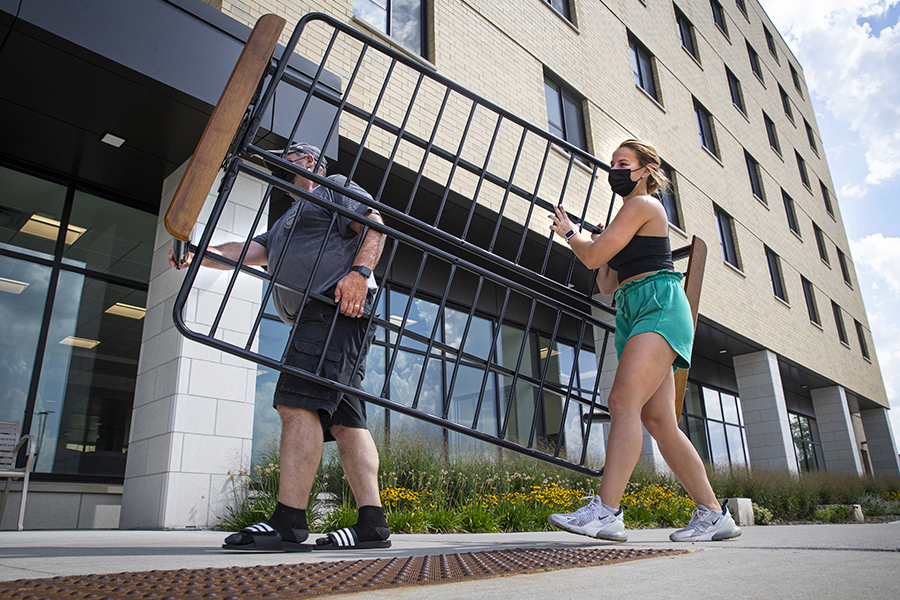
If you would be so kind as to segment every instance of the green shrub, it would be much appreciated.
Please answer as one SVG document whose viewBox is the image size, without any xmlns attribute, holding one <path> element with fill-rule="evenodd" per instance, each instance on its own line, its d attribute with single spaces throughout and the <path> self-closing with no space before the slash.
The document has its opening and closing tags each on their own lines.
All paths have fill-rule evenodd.
<svg viewBox="0 0 900 600">
<path fill-rule="evenodd" d="M 818 521 L 824 521 L 830 523 L 845 523 L 854 521 L 854 507 L 851 505 L 841 505 L 837 504 L 821 507 L 814 511 L 813 518 Z"/>
<path fill-rule="evenodd" d="M 753 502 L 752 506 L 754 514 L 754 523 L 757 525 L 767 525 L 773 523 L 773 515 L 772 511 L 764 507 L 760 506 L 755 502 Z"/>
</svg>

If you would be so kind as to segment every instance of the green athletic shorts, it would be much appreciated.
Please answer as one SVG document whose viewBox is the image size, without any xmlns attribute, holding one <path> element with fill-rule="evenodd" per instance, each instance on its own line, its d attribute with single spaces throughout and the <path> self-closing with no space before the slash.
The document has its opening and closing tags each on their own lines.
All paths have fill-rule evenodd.
<svg viewBox="0 0 900 600">
<path fill-rule="evenodd" d="M 689 304 L 682 285 L 683 274 L 675 271 L 659 271 L 643 278 L 624 283 L 614 295 L 617 307 L 616 320 L 615 345 L 619 360 L 629 337 L 643 333 L 652 332 L 659 333 L 675 351 L 677 355 L 673 365 L 676 371 L 680 368 L 689 369 L 693 339 L 693 320 Z"/>
</svg>

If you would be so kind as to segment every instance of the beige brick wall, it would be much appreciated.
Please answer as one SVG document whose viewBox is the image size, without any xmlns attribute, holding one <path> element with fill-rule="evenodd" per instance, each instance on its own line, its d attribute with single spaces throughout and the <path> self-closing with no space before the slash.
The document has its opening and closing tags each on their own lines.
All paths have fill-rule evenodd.
<svg viewBox="0 0 900 600">
<path fill-rule="evenodd" d="M 567 22 L 541 0 L 447 0 L 429 3 L 430 60 L 439 73 L 534 124 L 544 125 L 547 120 L 543 80 L 547 71 L 583 96 L 589 152 L 605 160 L 624 137 L 648 138 L 675 170 L 686 234 L 703 236 L 711 248 L 701 311 L 705 316 L 885 407 L 886 396 L 838 204 L 801 67 L 756 1 L 747 0 L 748 18 L 731 2 L 724 2 L 728 37 L 714 24 L 708 0 L 677 0 L 676 4 L 694 26 L 699 62 L 680 46 L 671 2 L 572 0 L 573 24 Z M 364 30 L 352 20 L 352 0 L 315 1 L 271 0 L 222 0 L 222 11 L 249 25 L 265 11 L 280 14 L 292 24 L 309 11 L 325 12 Z M 655 102 L 633 84 L 627 38 L 629 31 L 654 54 L 660 101 Z M 734 217 L 741 267 L 739 272 L 722 262 L 713 210 L 714 202 Z M 712 114 L 720 159 L 713 158 L 699 143 L 692 99 L 696 97 Z M 467 103 L 454 97 L 436 140 L 446 147 L 454 147 L 468 112 Z M 428 85 L 419 94 L 424 101 L 409 128 L 427 139 L 431 132 L 430 113 L 438 106 L 444 90 Z M 384 114 L 395 120 L 406 110 L 415 75 L 405 72 L 389 92 Z M 510 164 L 520 134 L 512 128 L 501 132 L 490 169 L 500 172 Z M 774 298 L 765 259 L 764 245 L 779 254 L 789 304 Z M 480 165 L 494 124 L 487 118 L 475 128 L 464 156 Z M 356 55 L 351 43 L 337 48 L 326 66 L 347 81 Z M 541 195 L 550 198 L 564 174 L 567 161 L 561 153 L 552 153 Z M 759 162 L 767 205 L 752 196 L 744 156 L 744 149 Z M 372 101 L 380 84 L 378 72 L 364 73 L 352 98 L 362 105 Z M 814 284 L 822 328 L 810 324 L 800 280 L 801 274 Z M 317 61 L 329 32 L 314 27 L 300 52 Z M 732 104 L 725 73 L 726 64 L 742 85 L 746 116 Z M 780 188 L 793 197 L 802 238 L 789 231 Z M 831 307 L 832 299 L 843 308 L 849 348 L 838 342 Z M 781 156 L 770 148 L 762 115 L 763 111 L 774 121 L 780 142 Z M 422 152 L 402 145 L 397 160 L 417 171 Z M 813 230 L 813 222 L 825 232 L 830 268 L 820 260 Z M 862 359 L 853 319 L 865 327 L 872 362 Z M 389 135 L 372 135 L 366 144 L 387 155 L 394 141 Z M 751 72 L 745 40 L 757 51 L 763 70 L 762 82 Z M 434 181 L 445 182 L 448 166 L 429 161 L 426 172 Z M 794 154 L 795 148 L 806 162 L 811 188 L 802 186 Z M 846 255 L 853 288 L 843 283 L 836 247 Z M 357 141 L 361 125 L 345 118 L 340 134 Z M 462 194 L 474 190 L 475 178 L 460 176 L 451 186 Z M 794 123 L 784 114 L 778 87 L 779 82 L 791 99 Z M 834 218 L 826 213 L 819 180 L 831 191 Z M 763 25 L 774 35 L 778 60 L 768 51 Z M 540 160 L 541 144 L 530 144 L 525 153 L 530 161 Z M 812 127 L 819 156 L 810 148 L 803 119 Z M 485 192 L 480 202 L 496 208 L 500 198 Z M 534 182 L 525 170 L 515 181 L 525 189 Z M 599 178 L 597 198 L 609 198 L 605 178 Z M 793 85 L 789 64 L 799 72 L 802 94 Z M 597 205 L 588 218 L 600 220 L 607 207 Z M 689 241 L 675 231 L 672 239 L 674 247 Z M 574 187 L 582 190 L 589 181 L 582 173 Z"/>
</svg>

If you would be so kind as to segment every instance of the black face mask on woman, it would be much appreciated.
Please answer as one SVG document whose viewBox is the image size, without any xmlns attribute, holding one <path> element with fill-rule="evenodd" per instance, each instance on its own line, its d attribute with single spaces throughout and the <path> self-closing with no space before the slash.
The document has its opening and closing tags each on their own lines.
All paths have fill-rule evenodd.
<svg viewBox="0 0 900 600">
<path fill-rule="evenodd" d="M 631 170 L 627 169 L 611 169 L 608 174 L 608 182 L 613 192 L 622 197 L 628 196 L 635 188 L 638 182 L 631 179 L 631 173 L 640 169 Z"/>
</svg>

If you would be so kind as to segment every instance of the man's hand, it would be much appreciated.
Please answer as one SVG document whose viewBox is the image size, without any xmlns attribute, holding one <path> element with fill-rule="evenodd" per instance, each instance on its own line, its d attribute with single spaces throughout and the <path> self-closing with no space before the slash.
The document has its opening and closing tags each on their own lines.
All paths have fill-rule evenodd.
<svg viewBox="0 0 900 600">
<path fill-rule="evenodd" d="M 339 280 L 336 286 L 335 293 L 335 302 L 340 304 L 340 313 L 348 317 L 355 318 L 362 316 L 366 297 L 368 290 L 368 279 L 361 274 L 355 271 L 351 271 Z"/>
<path fill-rule="evenodd" d="M 168 263 L 173 267 L 177 269 L 185 268 L 190 266 L 193 257 L 193 253 L 189 252 L 186 253 L 183 260 L 180 264 L 175 260 L 174 251 L 174 247 L 170 247 L 168 254 Z"/>
</svg>

